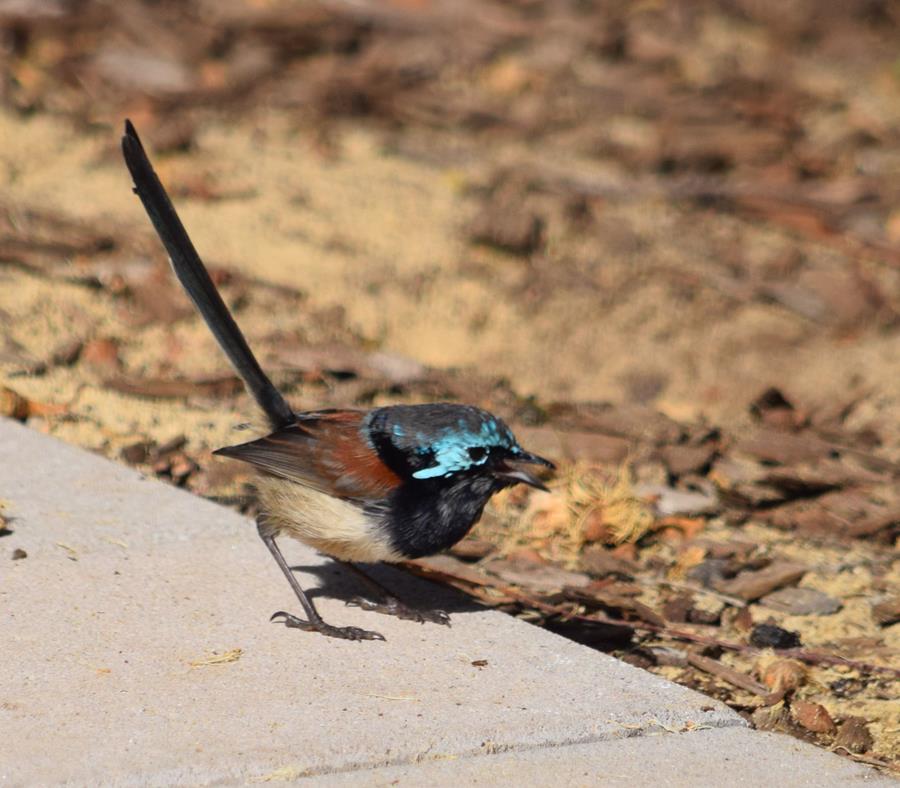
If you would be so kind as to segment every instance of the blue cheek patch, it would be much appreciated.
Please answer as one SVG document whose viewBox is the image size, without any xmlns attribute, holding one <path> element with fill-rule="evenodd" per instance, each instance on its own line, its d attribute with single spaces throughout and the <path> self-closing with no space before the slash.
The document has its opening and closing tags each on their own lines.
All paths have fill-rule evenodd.
<svg viewBox="0 0 900 788">
<path fill-rule="evenodd" d="M 469 444 L 460 444 L 455 442 L 443 446 L 440 441 L 434 445 L 434 460 L 436 464 L 430 467 L 413 473 L 413 477 L 419 479 L 425 479 L 443 476 L 475 466 L 485 464 L 488 458 L 487 451 L 480 460 L 474 460 L 469 456 Z"/>
<path fill-rule="evenodd" d="M 509 431 L 501 428 L 494 420 L 483 423 L 479 431 L 475 433 L 467 429 L 446 433 L 419 452 L 433 454 L 433 465 L 412 473 L 413 478 L 422 479 L 441 477 L 482 465 L 488 461 L 490 449 L 494 447 L 501 447 L 514 452 L 518 449 L 514 439 Z M 469 452 L 470 448 L 480 448 L 484 450 L 483 456 L 476 460 L 472 458 Z"/>
</svg>

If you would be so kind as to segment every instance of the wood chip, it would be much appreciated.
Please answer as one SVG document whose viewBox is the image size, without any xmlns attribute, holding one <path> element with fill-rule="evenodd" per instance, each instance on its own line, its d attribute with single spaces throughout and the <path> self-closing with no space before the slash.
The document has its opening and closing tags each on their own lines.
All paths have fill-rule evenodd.
<svg viewBox="0 0 900 788">
<path fill-rule="evenodd" d="M 231 397 L 239 393 L 244 389 L 240 379 L 233 375 L 224 375 L 193 380 L 166 378 L 127 379 L 123 378 L 108 379 L 103 383 L 109 388 L 128 395 L 158 399 L 184 398 L 193 396 L 215 398 Z"/>
<path fill-rule="evenodd" d="M 883 627 L 896 623 L 900 620 L 900 595 L 895 596 L 890 596 L 872 605 L 872 615 L 878 625 Z"/>
<path fill-rule="evenodd" d="M 873 740 L 865 720 L 859 717 L 848 717 L 840 726 L 834 742 L 834 747 L 842 747 L 853 753 L 863 753 L 871 750 L 873 746 Z"/>
<path fill-rule="evenodd" d="M 841 610 L 843 606 L 841 601 L 815 589 L 807 588 L 784 588 L 763 596 L 759 601 L 764 606 L 793 615 L 831 615 Z"/>
<path fill-rule="evenodd" d="M 714 582 L 713 587 L 719 591 L 742 599 L 746 601 L 753 601 L 779 588 L 796 582 L 801 579 L 808 570 L 806 566 L 791 561 L 777 560 L 761 570 L 741 572 L 733 579 Z"/>
<path fill-rule="evenodd" d="M 736 450 L 759 460 L 784 465 L 790 465 L 820 461 L 828 458 L 832 451 L 832 444 L 809 431 L 798 433 L 789 433 L 769 427 L 760 427 L 751 434 L 739 440 L 735 446 Z"/>
<path fill-rule="evenodd" d="M 820 704 L 795 699 L 791 704 L 792 715 L 798 724 L 810 731 L 816 733 L 833 733 L 837 730 L 834 722 L 826 709 Z"/>
<path fill-rule="evenodd" d="M 593 577 L 618 576 L 627 579 L 632 579 L 637 570 L 637 565 L 625 558 L 613 554 L 610 550 L 598 545 L 591 545 L 584 550 L 579 559 L 580 567 Z"/>
</svg>

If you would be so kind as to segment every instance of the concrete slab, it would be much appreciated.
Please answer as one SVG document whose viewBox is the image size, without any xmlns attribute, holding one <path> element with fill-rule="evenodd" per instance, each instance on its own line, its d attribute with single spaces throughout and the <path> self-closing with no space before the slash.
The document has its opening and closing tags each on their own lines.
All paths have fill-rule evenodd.
<svg viewBox="0 0 900 788">
<path fill-rule="evenodd" d="M 550 786 L 624 788 L 652 785 L 656 788 L 696 788 L 700 786 L 776 786 L 786 788 L 863 785 L 896 788 L 897 782 L 866 767 L 783 735 L 756 732 L 743 728 L 722 728 L 679 734 L 653 734 L 628 739 L 506 753 L 476 758 L 462 758 L 299 779 L 300 785 L 336 788 L 355 786 L 428 786 L 432 788 L 449 788 L 459 786 L 515 786 L 519 788 L 544 788 Z M 285 770 L 270 777 L 290 779 L 290 770 Z"/>
<path fill-rule="evenodd" d="M 438 604 L 453 614 L 453 629 L 398 621 L 344 606 L 341 599 L 359 591 L 344 571 L 294 542 L 282 545 L 304 584 L 322 586 L 330 595 L 318 600 L 324 616 L 332 622 L 379 629 L 387 643 L 336 641 L 267 623 L 274 610 L 298 608 L 290 590 L 248 520 L 231 511 L 0 418 L 0 497 L 14 533 L 0 539 L 0 732 L 0 782 L 8 784 L 89 783 L 227 783 L 463 758 L 488 753 L 620 740 L 640 734 L 742 726 L 742 719 L 719 703 L 502 614 L 481 610 L 455 594 L 384 567 L 382 578 L 427 604 Z M 26 559 L 11 560 L 16 548 L 27 551 Z"/>
<path fill-rule="evenodd" d="M 625 737 L 638 731 L 741 724 L 740 719 L 721 704 L 502 614 L 480 610 L 428 583 L 405 579 L 423 601 L 444 604 L 453 616 L 453 628 L 399 621 L 345 606 L 339 599 L 322 598 L 319 607 L 328 621 L 379 629 L 388 642 L 344 642 L 312 635 L 267 622 L 272 611 L 298 607 L 289 588 L 247 518 L 8 421 L 0 422 L 0 491 L 15 533 L 0 540 L 0 637 L 5 653 L 0 665 L 0 777 L 13 782 L 93 781 L 138 775 L 151 782 L 234 780 L 258 777 L 286 765 L 303 770 L 328 771 L 527 747 Z M 343 570 L 285 539 L 289 562 L 302 565 L 301 580 L 346 595 L 354 586 Z M 201 666 L 191 664 L 239 649 L 237 661 Z M 14 548 L 25 549 L 28 558 L 11 561 Z"/>
</svg>

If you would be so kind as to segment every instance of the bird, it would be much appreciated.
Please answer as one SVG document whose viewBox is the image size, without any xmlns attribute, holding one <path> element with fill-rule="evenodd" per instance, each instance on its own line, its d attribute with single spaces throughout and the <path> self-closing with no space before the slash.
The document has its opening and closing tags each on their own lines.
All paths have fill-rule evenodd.
<svg viewBox="0 0 900 788">
<path fill-rule="evenodd" d="M 396 562 L 431 555 L 451 547 L 468 533 L 481 516 L 487 501 L 500 490 L 521 483 L 544 491 L 548 489 L 531 466 L 555 467 L 551 461 L 523 449 L 504 420 L 476 406 L 455 403 L 399 404 L 368 409 L 326 409 L 295 412 L 262 369 L 208 273 L 155 170 L 131 121 L 127 119 L 120 146 L 136 192 L 168 255 L 173 271 L 264 416 L 267 433 L 249 442 L 217 449 L 214 454 L 248 463 L 258 471 L 255 483 L 258 503 L 257 532 L 293 589 L 306 617 L 279 610 L 270 618 L 289 627 L 351 641 L 385 640 L 379 632 L 351 626 L 335 626 L 325 622 L 288 565 L 275 538 L 290 536 L 354 570 L 381 601 L 356 596 L 351 602 L 366 609 L 410 620 L 450 625 L 449 616 L 442 611 L 418 609 L 405 603 L 357 567 L 356 563 Z"/>
</svg>

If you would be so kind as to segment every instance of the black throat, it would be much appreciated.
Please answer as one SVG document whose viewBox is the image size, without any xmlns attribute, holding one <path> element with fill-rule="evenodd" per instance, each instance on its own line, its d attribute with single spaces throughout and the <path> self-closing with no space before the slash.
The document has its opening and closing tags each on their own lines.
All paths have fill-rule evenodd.
<svg viewBox="0 0 900 788">
<path fill-rule="evenodd" d="M 433 554 L 452 546 L 464 536 L 479 519 L 487 502 L 493 494 L 504 487 L 505 483 L 486 473 L 459 473 L 448 477 L 423 480 L 411 480 L 404 483 L 372 514 L 380 518 L 394 548 L 406 558 L 415 558 Z"/>
</svg>

